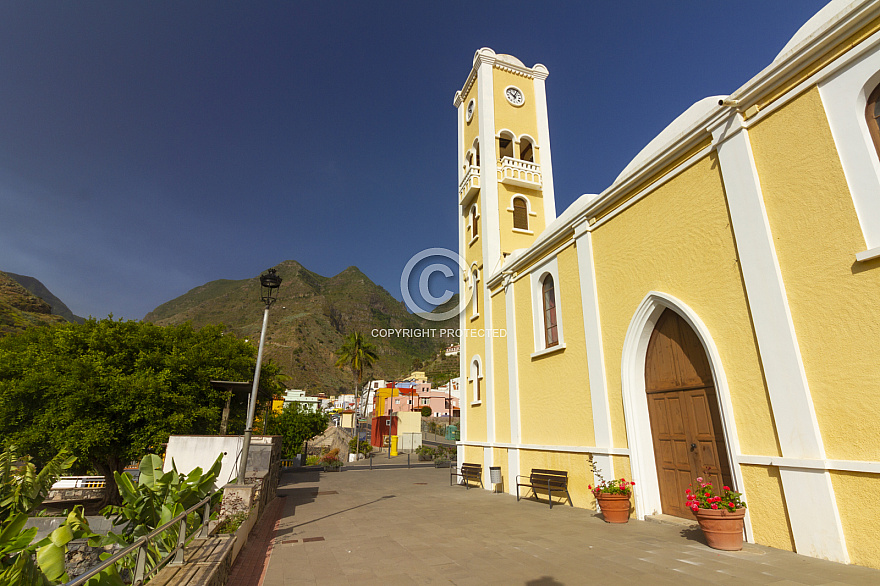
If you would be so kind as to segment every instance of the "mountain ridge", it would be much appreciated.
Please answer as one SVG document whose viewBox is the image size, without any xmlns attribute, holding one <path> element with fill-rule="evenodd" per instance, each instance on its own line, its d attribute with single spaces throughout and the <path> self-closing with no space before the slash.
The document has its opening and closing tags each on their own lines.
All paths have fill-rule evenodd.
<svg viewBox="0 0 880 586">
<path fill-rule="evenodd" d="M 288 388 L 302 388 L 311 393 L 322 391 L 328 393 L 351 392 L 356 382 L 348 369 L 342 370 L 335 367 L 336 351 L 350 332 L 360 331 L 370 338 L 373 332 L 384 329 L 435 330 L 458 327 L 457 318 L 441 322 L 431 322 L 410 313 L 402 303 L 353 265 L 328 278 L 309 270 L 297 261 L 287 260 L 273 267 L 282 279 L 277 301 L 270 309 L 264 354 L 282 368 Z M 256 342 L 259 338 L 262 321 L 259 278 L 238 280 L 218 279 L 199 286 L 176 298 L 162 304 L 145 316 L 144 320 L 164 326 L 190 321 L 195 327 L 222 322 L 232 334 Z M 399 379 L 421 364 L 437 356 L 452 339 L 448 336 L 434 338 L 389 336 L 371 339 L 379 356 L 378 364 L 365 377 Z"/>
</svg>

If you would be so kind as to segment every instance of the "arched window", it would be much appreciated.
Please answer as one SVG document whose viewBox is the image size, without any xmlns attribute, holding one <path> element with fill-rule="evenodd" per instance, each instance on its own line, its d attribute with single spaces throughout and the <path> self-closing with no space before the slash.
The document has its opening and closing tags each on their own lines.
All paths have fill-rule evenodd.
<svg viewBox="0 0 880 586">
<path fill-rule="evenodd" d="M 531 162 L 534 162 L 534 153 L 533 146 L 531 142 L 528 138 L 522 137 L 520 139 L 520 160 Z"/>
<path fill-rule="evenodd" d="M 479 277 L 477 269 L 474 269 L 472 275 L 472 286 L 471 284 L 473 290 L 472 295 L 472 318 L 479 316 L 478 305 L 479 290 L 478 283 Z"/>
<path fill-rule="evenodd" d="M 471 381 L 473 389 L 473 402 L 477 403 L 481 401 L 481 388 L 480 381 L 482 377 L 479 358 L 477 355 L 472 362 L 471 367 Z"/>
<path fill-rule="evenodd" d="M 551 275 L 547 275 L 543 281 L 542 290 L 542 298 L 544 322 L 545 344 L 547 348 L 557 345 L 559 341 L 558 337 L 554 281 Z"/>
<path fill-rule="evenodd" d="M 498 138 L 499 156 L 501 158 L 508 157 L 513 158 L 514 154 L 514 136 L 508 132 L 502 132 Z"/>
<path fill-rule="evenodd" d="M 479 140 L 475 138 L 474 145 L 475 159 L 475 163 L 474 163 L 478 168 L 480 165 L 480 153 Z"/>
<path fill-rule="evenodd" d="M 477 207 L 475 204 L 471 209 L 471 215 L 470 213 L 471 219 L 470 223 L 471 225 L 471 239 L 478 237 L 478 218 Z"/>
<path fill-rule="evenodd" d="M 472 151 L 468 151 L 466 155 L 466 163 L 465 167 L 467 168 L 473 165 L 473 160 L 474 154 Z"/>
<path fill-rule="evenodd" d="M 528 208 L 525 199 L 521 197 L 517 197 L 513 199 L 513 226 L 515 229 L 528 230 Z"/>
<path fill-rule="evenodd" d="M 867 101 L 865 114 L 870 133 L 879 157 L 880 155 L 880 84 L 871 93 Z"/>
</svg>

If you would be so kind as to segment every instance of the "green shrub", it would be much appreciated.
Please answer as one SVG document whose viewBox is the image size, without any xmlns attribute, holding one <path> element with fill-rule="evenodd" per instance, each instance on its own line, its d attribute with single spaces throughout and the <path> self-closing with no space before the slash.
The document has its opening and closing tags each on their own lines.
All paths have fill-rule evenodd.
<svg viewBox="0 0 880 586">
<path fill-rule="evenodd" d="M 353 438 L 349 443 L 349 449 L 351 453 L 357 453 L 362 454 L 366 457 L 368 457 L 373 450 L 373 446 L 369 443 L 371 442 L 365 440 L 358 442 Z"/>
<path fill-rule="evenodd" d="M 215 534 L 230 534 L 235 533 L 240 526 L 248 517 L 248 512 L 243 511 L 226 518 L 218 524 L 215 530 Z"/>
<path fill-rule="evenodd" d="M 430 406 L 425 406 L 421 408 L 421 413 L 422 417 L 430 417 L 432 414 L 432 410 Z"/>
</svg>

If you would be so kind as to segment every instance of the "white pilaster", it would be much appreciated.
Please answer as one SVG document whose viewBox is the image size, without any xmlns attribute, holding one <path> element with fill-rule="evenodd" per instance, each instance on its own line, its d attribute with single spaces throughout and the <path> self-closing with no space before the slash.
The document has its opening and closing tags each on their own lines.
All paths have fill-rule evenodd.
<svg viewBox="0 0 880 586">
<path fill-rule="evenodd" d="M 479 112 L 479 138 L 481 154 L 480 181 L 481 216 L 483 263 L 487 275 L 494 269 L 500 258 L 500 228 L 495 130 L 494 97 L 494 83 L 493 68 L 495 61 L 495 52 L 485 48 L 477 52 L 475 59 L 475 66 L 478 70 L 477 75 L 477 101 Z M 488 320 L 483 323 L 489 324 Z"/>
<path fill-rule="evenodd" d="M 517 333 L 515 307 L 514 285 L 511 278 L 504 284 L 505 292 L 507 347 L 508 383 L 509 403 L 510 443 L 516 446 L 520 445 L 521 439 L 520 408 L 518 382 Z M 515 494 L 516 487 L 514 480 L 519 473 L 519 449 L 508 449 L 507 474 L 509 478 L 506 484 L 509 494 Z"/>
<path fill-rule="evenodd" d="M 518 445 L 521 440 L 520 411 L 518 381 L 517 338 L 515 307 L 514 287 L 512 281 L 505 284 L 506 325 L 507 339 L 508 390 L 509 394 L 510 444 Z"/>
<path fill-rule="evenodd" d="M 779 441 L 784 456 L 799 458 L 825 458 L 824 446 L 815 413 L 781 274 L 747 130 L 742 125 L 742 118 L 738 113 L 712 133 L 717 148 L 739 260 Z M 827 471 L 810 471 L 779 468 L 797 552 L 848 563 L 848 555 L 830 477 Z"/>
<path fill-rule="evenodd" d="M 603 347 L 591 233 L 588 229 L 588 225 L 585 221 L 575 226 L 575 235 L 584 325 L 588 372 L 595 443 L 597 447 L 612 448 L 613 444 Z M 605 479 L 615 478 L 612 456 L 596 454 L 593 459 Z"/>
<path fill-rule="evenodd" d="M 549 73 L 546 67 L 537 63 L 534 67 L 534 90 L 536 105 L 536 111 L 541 171 L 543 180 L 542 195 L 546 220 L 545 226 L 549 224 L 556 219 L 555 197 L 549 127 L 545 81 Z"/>
</svg>

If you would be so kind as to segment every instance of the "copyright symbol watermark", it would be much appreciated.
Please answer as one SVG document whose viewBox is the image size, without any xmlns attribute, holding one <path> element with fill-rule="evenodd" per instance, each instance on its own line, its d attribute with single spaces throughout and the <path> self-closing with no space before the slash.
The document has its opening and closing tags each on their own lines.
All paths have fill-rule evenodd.
<svg viewBox="0 0 880 586">
<path fill-rule="evenodd" d="M 449 301 L 454 293 L 449 284 L 458 282 L 453 267 L 458 266 L 461 275 L 468 274 L 468 265 L 462 257 L 449 249 L 441 248 L 430 248 L 416 254 L 406 264 L 401 275 L 400 288 L 406 307 L 413 313 L 429 321 L 445 321 L 462 313 L 469 303 L 472 295 L 472 288 L 468 288 L 468 294 L 459 296 L 458 306 L 444 312 L 436 313 L 431 311 Z M 436 291 L 442 287 L 442 292 L 439 296 L 432 294 L 432 282 Z M 416 292 L 421 304 L 413 297 Z M 438 280 L 443 286 L 437 286 Z M 431 308 L 426 311 L 426 306 Z"/>
</svg>

